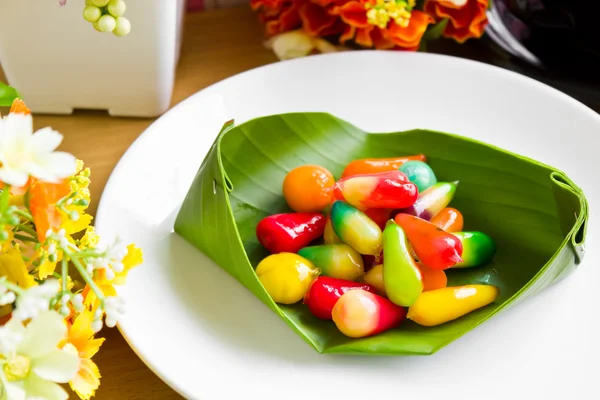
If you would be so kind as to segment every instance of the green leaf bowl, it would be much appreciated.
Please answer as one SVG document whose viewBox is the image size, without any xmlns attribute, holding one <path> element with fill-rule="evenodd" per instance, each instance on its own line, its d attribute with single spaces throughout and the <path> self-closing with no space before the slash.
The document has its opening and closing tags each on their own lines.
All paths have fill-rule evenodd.
<svg viewBox="0 0 600 400">
<path fill-rule="evenodd" d="M 568 275 L 577 267 L 583 257 L 588 205 L 583 192 L 561 171 L 522 156 L 462 136 L 421 129 L 390 133 L 368 133 L 327 113 L 290 113 L 257 118 L 237 126 L 231 121 L 226 123 L 205 158 L 183 202 L 174 226 L 175 232 L 204 253 L 237 280 L 277 314 L 299 335 L 319 353 L 336 353 L 382 355 L 428 355 L 434 353 L 501 311 L 515 305 Z M 453 321 L 434 327 L 422 327 L 407 319 L 397 328 L 369 338 L 351 339 L 340 333 L 332 321 L 319 320 L 301 303 L 289 306 L 276 304 L 264 289 L 253 270 L 268 253 L 257 241 L 254 228 L 267 215 L 290 211 L 282 195 L 282 182 L 287 172 L 301 164 L 317 164 L 328 168 L 338 179 L 347 163 L 357 158 L 402 156 L 417 153 L 425 154 L 439 181 L 460 181 L 451 206 L 463 212 L 466 230 L 480 230 L 491 236 L 497 244 L 497 252 L 492 262 L 482 267 L 448 271 L 448 285 L 483 283 L 497 285 L 501 293 L 496 302 Z"/>
</svg>

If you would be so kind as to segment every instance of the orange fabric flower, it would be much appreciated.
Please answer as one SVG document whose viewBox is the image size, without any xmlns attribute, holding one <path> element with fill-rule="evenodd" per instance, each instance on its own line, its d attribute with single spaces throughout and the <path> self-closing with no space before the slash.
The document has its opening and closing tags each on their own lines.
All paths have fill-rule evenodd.
<svg viewBox="0 0 600 400">
<path fill-rule="evenodd" d="M 42 242 L 46 239 L 46 233 L 50 228 L 57 229 L 61 224 L 61 217 L 59 211 L 56 207 L 56 203 L 61 199 L 70 193 L 70 187 L 68 179 L 57 184 L 43 182 L 36 180 L 32 180 L 30 187 L 30 197 L 29 206 L 36 228 L 39 241 Z"/>
<path fill-rule="evenodd" d="M 23 100 L 19 99 L 15 99 L 12 104 L 9 113 L 13 113 L 16 114 L 21 113 L 25 115 L 27 115 L 31 114 L 31 113 L 30 109 L 26 106 Z"/>
<path fill-rule="evenodd" d="M 361 2 L 354 0 L 352 0 L 340 6 L 333 7 L 331 11 L 332 15 L 338 15 L 341 17 L 342 21 L 354 28 L 366 28 L 372 26 L 368 24 L 367 15 L 365 7 L 365 2 Z"/>
<path fill-rule="evenodd" d="M 269 37 L 301 27 L 301 20 L 299 12 L 302 2 L 298 0 L 291 2 L 285 2 L 280 9 L 265 9 L 260 19 L 265 23 L 267 37 Z"/>
<path fill-rule="evenodd" d="M 488 0 L 467 0 L 465 4 L 461 6 L 455 5 L 452 1 L 434 0 L 426 0 L 424 7 L 424 11 L 439 20 L 447 18 L 449 19 L 448 23 L 444 30 L 443 35 L 447 37 L 452 38 L 461 43 L 465 42 L 468 38 L 477 38 L 481 37 L 488 22 L 486 12 L 488 5 Z"/>
<path fill-rule="evenodd" d="M 402 27 L 396 24 L 394 21 L 390 21 L 390 27 L 382 32 L 384 38 L 390 41 L 399 48 L 406 50 L 414 51 L 418 49 L 421 39 L 429 24 L 434 22 L 434 19 L 429 15 L 421 11 L 413 10 L 407 27 Z"/>
<path fill-rule="evenodd" d="M 327 12 L 327 9 L 313 3 L 309 2 L 302 5 L 299 11 L 300 17 L 301 18 L 304 30 L 308 35 L 322 37 L 341 32 L 343 29 L 343 25 L 336 24 L 338 17 Z"/>
</svg>

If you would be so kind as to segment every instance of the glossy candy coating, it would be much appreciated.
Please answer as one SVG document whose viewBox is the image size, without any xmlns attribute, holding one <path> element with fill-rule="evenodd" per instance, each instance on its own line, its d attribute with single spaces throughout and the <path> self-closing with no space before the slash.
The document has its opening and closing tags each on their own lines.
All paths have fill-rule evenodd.
<svg viewBox="0 0 600 400">
<path fill-rule="evenodd" d="M 333 187 L 335 183 L 334 177 L 326 168 L 316 165 L 303 165 L 293 169 L 285 176 L 282 189 L 285 200 L 291 209 L 297 212 L 319 212 L 323 210 L 330 204 L 333 193 Z"/>
<path fill-rule="evenodd" d="M 451 207 L 447 207 L 442 210 L 430 220 L 433 224 L 444 230 L 449 233 L 462 231 L 464 224 L 464 219 L 462 213 L 456 209 Z"/>
<path fill-rule="evenodd" d="M 329 244 L 304 247 L 296 253 L 301 256 L 309 260 L 321 270 L 321 275 L 352 281 L 356 281 L 364 275 L 364 271 L 363 260 L 360 254 L 347 244 Z"/>
<path fill-rule="evenodd" d="M 426 163 L 421 161 L 416 160 L 412 160 L 403 164 L 399 169 L 402 172 L 409 178 L 409 180 L 417 186 L 419 193 L 420 193 L 437 183 L 437 179 L 433 171 L 430 166 Z"/>
<path fill-rule="evenodd" d="M 398 170 L 405 162 L 412 160 L 426 161 L 425 155 L 420 154 L 410 156 L 387 158 L 370 158 L 354 160 L 347 165 L 342 174 L 341 178 L 357 175 L 377 173 Z"/>
<path fill-rule="evenodd" d="M 410 253 L 408 246 L 408 239 L 402 227 L 390 220 L 386 225 L 383 234 L 383 249 L 384 255 L 383 272 L 383 276 L 385 291 L 389 299 L 394 303 L 400 306 L 410 306 L 417 298 L 423 290 L 422 276 L 419 268 Z"/>
<path fill-rule="evenodd" d="M 426 266 L 421 263 L 417 263 L 418 266 L 421 273 L 423 284 L 423 291 L 429 291 L 447 287 L 447 276 L 444 270 L 434 269 L 430 268 Z"/>
<path fill-rule="evenodd" d="M 319 269 L 310 261 L 296 254 L 290 253 L 279 253 L 270 255 L 263 259 L 258 265 L 255 271 L 257 276 L 265 289 L 275 302 L 281 304 L 294 304 L 301 300 L 305 295 L 311 283 L 320 273 Z"/>
<path fill-rule="evenodd" d="M 331 218 L 333 230 L 343 242 L 349 245 L 361 254 L 375 255 L 380 253 L 382 244 L 382 232 L 378 225 L 374 222 L 362 212 L 348 204 L 341 201 L 336 201 L 331 208 Z"/>
<path fill-rule="evenodd" d="M 256 235 L 260 243 L 273 254 L 284 252 L 294 253 L 306 246 L 314 240 L 322 236 L 325 228 L 326 219 L 321 213 L 287 213 L 283 214 L 277 214 L 266 217 L 259 222 L 256 229 Z"/>
<path fill-rule="evenodd" d="M 426 220 L 430 220 L 438 214 L 442 210 L 448 206 L 455 194 L 458 182 L 439 182 L 420 193 L 418 198 L 412 206 L 398 210 L 397 212 L 416 216 Z"/>
<path fill-rule="evenodd" d="M 418 191 L 416 185 L 408 180 L 405 174 L 399 171 L 390 171 L 381 173 L 365 175 L 360 175 L 343 178 L 334 185 L 335 198 L 341 198 L 349 204 L 361 210 L 365 210 L 371 208 L 388 208 L 395 209 L 408 207 L 414 204 L 418 196 Z"/>
<path fill-rule="evenodd" d="M 368 284 L 375 288 L 376 293 L 382 296 L 387 297 L 387 292 L 386 294 L 383 273 L 383 264 L 378 264 L 370 269 L 364 276 L 363 281 Z"/>
<path fill-rule="evenodd" d="M 485 233 L 474 231 L 472 232 L 458 232 L 452 233 L 461 241 L 463 248 L 462 256 L 463 262 L 460 262 L 454 265 L 453 268 L 464 268 L 481 266 L 491 261 L 496 251 L 496 245 L 493 239 Z"/>
<path fill-rule="evenodd" d="M 349 291 L 341 296 L 333 308 L 332 313 L 332 318 L 340 332 L 349 337 L 356 338 L 371 336 L 388 330 L 396 327 L 406 318 L 406 310 L 402 307 L 393 304 L 390 300 L 378 295 L 361 289 Z"/>
<path fill-rule="evenodd" d="M 462 251 L 462 244 L 458 238 L 452 234 L 444 231 L 430 222 L 417 217 L 406 214 L 397 214 L 394 221 L 403 228 L 413 249 L 419 260 L 424 265 L 433 269 L 446 269 L 451 267 L 457 263 L 463 261 L 461 257 Z"/>
<path fill-rule="evenodd" d="M 436 326 L 458 318 L 487 305 L 496 300 L 499 294 L 499 289 L 491 285 L 464 285 L 466 286 L 450 287 L 424 292 L 419 297 L 415 303 L 409 308 L 407 317 L 418 324 L 424 326 Z"/>
<path fill-rule="evenodd" d="M 350 290 L 361 289 L 371 292 L 376 291 L 373 287 L 364 283 L 359 283 L 325 276 L 321 276 L 314 280 L 304 298 L 304 302 L 314 316 L 321 319 L 328 320 L 332 320 L 332 311 L 335 304 L 342 295 Z"/>
<path fill-rule="evenodd" d="M 394 210 L 387 208 L 372 208 L 364 210 L 364 213 L 376 223 L 380 228 L 383 231 L 387 222 L 390 218 L 391 212 Z"/>
<path fill-rule="evenodd" d="M 331 221 L 329 217 L 328 216 L 324 230 L 323 237 L 325 245 L 326 244 L 332 244 L 343 243 L 342 241 L 337 235 L 333 229 Z"/>
</svg>

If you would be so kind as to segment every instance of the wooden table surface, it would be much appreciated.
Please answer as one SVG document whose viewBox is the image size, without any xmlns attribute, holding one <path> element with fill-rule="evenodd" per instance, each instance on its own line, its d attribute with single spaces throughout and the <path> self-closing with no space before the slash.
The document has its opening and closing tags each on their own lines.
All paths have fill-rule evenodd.
<svg viewBox="0 0 600 400">
<path fill-rule="evenodd" d="M 182 53 L 177 70 L 172 106 L 209 85 L 236 74 L 277 60 L 271 51 L 263 47 L 263 29 L 248 6 L 186 15 Z M 109 117 L 106 112 L 78 111 L 69 116 L 35 115 L 34 122 L 36 128 L 50 126 L 62 133 L 65 139 L 61 148 L 81 159 L 92 169 L 91 193 L 94 201 L 89 208 L 94 215 L 104 187 L 115 165 L 134 140 L 152 123 L 154 119 L 119 118 Z M 102 376 L 100 388 L 95 398 L 99 400 L 144 399 L 158 399 L 165 400 L 182 398 L 148 369 L 127 344 L 117 329 L 105 328 L 100 334 L 107 338 L 99 353 L 93 358 L 99 366 Z M 493 56 L 490 49 L 474 40 L 462 46 L 447 41 L 440 47 L 430 47 L 428 51 L 457 55 L 463 57 L 485 61 Z M 0 68 L 0 81 L 6 81 Z"/>
</svg>

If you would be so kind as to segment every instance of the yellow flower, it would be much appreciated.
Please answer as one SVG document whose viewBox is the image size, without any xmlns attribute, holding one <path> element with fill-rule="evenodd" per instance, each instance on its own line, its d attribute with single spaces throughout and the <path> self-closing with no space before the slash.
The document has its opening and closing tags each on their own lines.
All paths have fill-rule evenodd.
<svg viewBox="0 0 600 400">
<path fill-rule="evenodd" d="M 124 266 L 123 272 L 116 273 L 115 277 L 112 282 L 116 285 L 124 285 L 126 282 L 126 278 L 129 271 L 133 268 L 139 265 L 143 262 L 143 254 L 141 249 L 137 248 L 131 243 L 127 248 L 129 253 L 124 257 L 122 262 Z"/>
<path fill-rule="evenodd" d="M 6 276 L 9 281 L 23 288 L 28 288 L 36 285 L 34 278 L 30 275 L 22 258 L 20 250 L 18 246 L 9 249 L 7 252 L 0 254 L 0 276 Z"/>
<path fill-rule="evenodd" d="M 81 231 L 89 227 L 92 221 L 93 217 L 85 212 L 91 201 L 91 197 L 89 189 L 90 179 L 90 168 L 84 168 L 84 162 L 77 159 L 76 166 L 76 172 L 70 179 L 69 185 L 71 193 L 69 198 L 70 203 L 63 205 L 60 211 L 62 219 L 62 223 L 61 227 L 69 234 L 73 234 Z"/>
<path fill-rule="evenodd" d="M 80 248 L 82 249 L 86 249 L 95 248 L 98 244 L 100 239 L 98 235 L 96 234 L 95 229 L 93 226 L 89 226 L 86 230 L 86 231 L 84 235 L 80 240 Z"/>
<path fill-rule="evenodd" d="M 69 383 L 72 390 L 83 400 L 88 400 L 94 396 L 95 392 L 99 387 L 101 375 L 97 366 L 91 359 L 99 350 L 105 339 L 103 338 L 94 338 L 94 333 L 92 329 L 93 314 L 90 310 L 85 310 L 77 316 L 68 331 L 68 335 L 62 347 L 66 349 L 71 348 L 76 349 L 80 361 L 78 373 Z"/>
<path fill-rule="evenodd" d="M 102 291 L 105 296 L 118 296 L 114 285 L 124 285 L 129 271 L 143 262 L 143 254 L 141 250 L 131 243 L 127 248 L 128 252 L 122 261 L 124 267 L 122 272 L 116 273 L 114 279 L 110 281 L 105 278 L 104 270 L 98 270 L 94 279 L 94 281 Z M 98 308 L 99 302 L 95 293 L 87 284 L 82 294 L 84 298 L 84 304 L 89 307 L 94 311 Z"/>
</svg>

